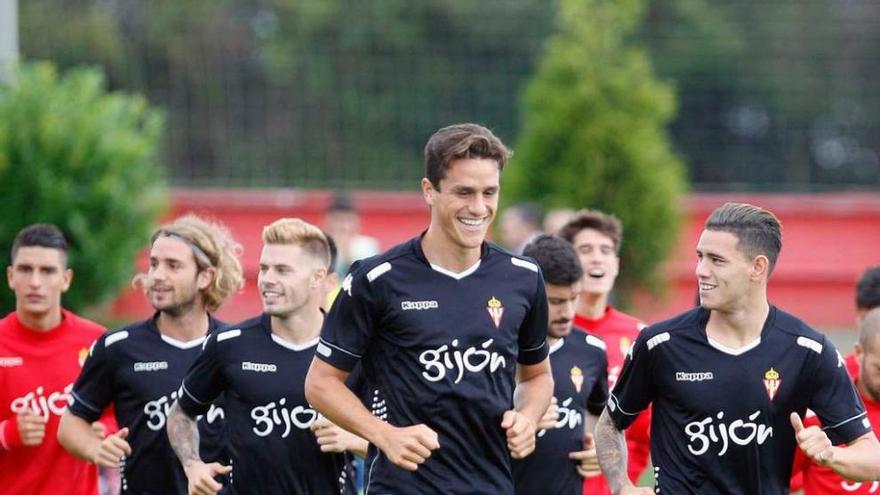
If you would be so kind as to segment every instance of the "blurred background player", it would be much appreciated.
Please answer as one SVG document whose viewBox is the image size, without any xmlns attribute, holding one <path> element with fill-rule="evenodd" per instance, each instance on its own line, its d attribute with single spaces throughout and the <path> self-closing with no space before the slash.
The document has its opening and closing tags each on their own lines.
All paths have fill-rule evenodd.
<svg viewBox="0 0 880 495">
<path fill-rule="evenodd" d="M 184 472 L 174 456 L 165 432 L 167 411 L 176 398 L 183 377 L 200 352 L 206 335 L 223 324 L 210 315 L 243 286 L 242 267 L 238 258 L 241 249 L 223 225 L 210 223 L 194 215 L 187 215 L 159 228 L 151 238 L 148 271 L 135 277 L 135 283 L 142 286 L 155 312 L 151 317 L 107 334 L 96 342 L 74 387 L 70 409 L 63 418 L 58 440 L 73 454 L 102 466 L 121 467 L 123 494 L 185 494 L 187 487 Z M 226 460 L 222 409 L 212 408 L 199 423 L 203 455 L 209 460 Z M 89 434 L 88 424 L 110 405 L 115 407 L 116 417 L 121 430 L 101 440 Z"/>
<path fill-rule="evenodd" d="M 353 262 L 379 253 L 379 244 L 377 239 L 361 233 L 361 220 L 350 195 L 345 191 L 335 193 L 325 215 L 324 224 L 324 230 L 334 239 L 338 253 L 335 271 L 339 277 L 343 277 L 348 271 Z"/>
<path fill-rule="evenodd" d="M 880 426 L 880 367 L 880 343 L 876 340 L 880 327 L 880 319 L 875 314 L 869 322 L 866 315 L 875 313 L 875 309 L 880 308 L 880 267 L 873 267 L 865 270 L 858 281 L 856 288 L 856 322 L 859 329 L 859 336 L 853 352 L 845 358 L 846 367 L 866 408 L 869 421 L 875 430 Z M 803 489 L 805 495 L 818 495 L 844 493 L 854 493 L 859 494 L 880 493 L 880 482 L 859 483 L 845 480 L 828 468 L 815 464 L 800 451 L 796 451 L 793 469 L 791 488 L 792 492 Z M 809 410 L 804 420 L 805 426 L 819 425 L 819 419 Z"/>
<path fill-rule="evenodd" d="M 534 203 L 517 203 L 506 208 L 500 218 L 500 233 L 502 244 L 514 254 L 521 254 L 526 245 L 533 241 L 541 233 L 541 214 L 540 207 Z"/>
<path fill-rule="evenodd" d="M 103 327 L 62 308 L 60 299 L 70 286 L 74 273 L 67 267 L 68 245 L 62 232 L 55 225 L 35 224 L 21 230 L 14 239 L 7 274 L 8 287 L 15 293 L 15 310 L 0 321 L 0 448 L 0 492 L 6 495 L 96 495 L 98 491 L 98 474 L 96 466 L 72 456 L 59 445 L 56 436 L 61 416 L 66 411 L 71 387 L 82 366 L 90 346 L 106 331 Z M 85 427 L 86 433 L 94 442 L 100 442 L 100 430 L 89 424 L 101 417 L 99 412 Z"/>
<path fill-rule="evenodd" d="M 614 308 L 609 299 L 619 272 L 620 264 L 619 252 L 623 237 L 623 227 L 616 217 L 599 211 L 586 209 L 580 211 L 560 230 L 559 235 L 571 243 L 579 257 L 584 274 L 581 291 L 574 318 L 574 326 L 597 336 L 605 343 L 607 349 L 609 389 L 613 388 L 619 376 L 626 355 L 644 325 L 641 321 Z M 630 478 L 637 481 L 647 467 L 650 453 L 650 409 L 647 409 L 626 432 L 628 452 L 628 473 Z M 611 494 L 604 477 L 586 478 L 584 485 L 584 495 Z"/>
<path fill-rule="evenodd" d="M 558 409 L 558 418 L 550 428 L 540 430 L 537 435 L 535 452 L 524 459 L 513 461 L 514 484 L 517 495 L 580 495 L 583 490 L 583 478 L 601 475 L 595 449 L 592 432 L 608 397 L 607 361 L 604 343 L 596 337 L 580 331 L 572 332 L 572 323 L 576 303 L 581 291 L 583 272 L 578 257 L 570 243 L 556 236 L 542 235 L 526 246 L 523 254 L 535 260 L 542 271 L 548 302 L 549 312 L 547 338 L 554 381 L 554 395 Z"/>
<path fill-rule="evenodd" d="M 225 488 L 228 494 L 281 495 L 293 494 L 338 495 L 348 482 L 344 471 L 345 459 L 341 454 L 324 453 L 311 428 L 320 416 L 305 399 L 304 381 L 317 344 L 324 316 L 321 308 L 326 296 L 324 282 L 330 257 L 327 241 L 320 229 L 301 220 L 284 218 L 264 227 L 258 284 L 264 307 L 263 314 L 217 332 L 209 337 L 202 352 L 187 374 L 182 386 L 182 393 L 169 414 L 168 437 L 186 472 L 190 494 L 212 494 L 224 487 L 213 478 L 235 469 Z M 200 437 L 196 427 L 196 417 L 207 413 L 210 403 L 224 393 L 230 464 L 207 462 L 200 454 Z M 354 448 L 365 451 L 367 442 L 359 442 Z"/>
<path fill-rule="evenodd" d="M 571 208 L 554 208 L 545 213 L 543 223 L 543 231 L 548 234 L 554 235 L 558 235 L 562 228 L 576 215 L 576 211 Z"/>
</svg>

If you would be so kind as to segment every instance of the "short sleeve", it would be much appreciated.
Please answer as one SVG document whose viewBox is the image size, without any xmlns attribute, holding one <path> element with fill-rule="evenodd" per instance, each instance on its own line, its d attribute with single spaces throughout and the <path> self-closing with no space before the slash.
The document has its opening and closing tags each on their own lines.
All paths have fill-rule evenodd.
<svg viewBox="0 0 880 495">
<path fill-rule="evenodd" d="M 586 408 L 589 413 L 595 415 L 600 415 L 608 399 L 609 393 L 608 388 L 607 357 L 604 352 L 599 355 L 600 363 L 597 368 L 599 371 L 597 379 L 588 397 Z"/>
<path fill-rule="evenodd" d="M 375 293 L 374 279 L 390 268 L 390 263 L 382 263 L 364 274 L 361 263 L 357 262 L 343 281 L 340 292 L 325 319 L 316 353 L 318 358 L 339 369 L 350 372 L 354 369 L 369 345 L 376 330 L 378 319 L 375 315 L 379 312 L 379 299 Z"/>
<path fill-rule="evenodd" d="M 827 435 L 834 445 L 850 442 L 872 430 L 866 415 L 866 410 L 847 371 L 844 360 L 830 341 L 824 337 L 817 370 L 814 376 L 813 392 L 808 407 L 814 411 L 819 418 Z"/>
<path fill-rule="evenodd" d="M 547 343 L 548 309 L 548 303 L 543 278 L 539 269 L 537 279 L 537 283 L 530 307 L 519 329 L 518 340 L 519 353 L 517 359 L 518 363 L 525 365 L 533 365 L 542 362 L 549 354 L 549 347 Z"/>
<path fill-rule="evenodd" d="M 621 374 L 615 386 L 608 399 L 607 408 L 617 428 L 623 430 L 629 427 L 637 418 L 640 413 L 647 408 L 654 399 L 654 388 L 651 378 L 651 350 L 648 345 L 648 332 L 641 332 L 625 358 Z M 657 339 L 669 334 L 661 334 L 652 338 Z"/>
<path fill-rule="evenodd" d="M 237 329 L 208 334 L 203 344 L 203 350 L 191 366 L 183 382 L 181 391 L 178 395 L 178 404 L 183 411 L 192 418 L 206 413 L 214 401 L 225 390 L 227 386 L 218 345 L 220 340 L 226 340 L 223 338 L 235 338 L 234 332 L 242 332 Z"/>
<path fill-rule="evenodd" d="M 69 401 L 69 409 L 72 414 L 90 423 L 98 420 L 106 408 L 111 405 L 113 398 L 112 366 L 108 362 L 106 340 L 108 335 L 115 335 L 111 333 L 100 337 L 92 344 L 87 358 L 79 375 L 74 384 Z"/>
</svg>

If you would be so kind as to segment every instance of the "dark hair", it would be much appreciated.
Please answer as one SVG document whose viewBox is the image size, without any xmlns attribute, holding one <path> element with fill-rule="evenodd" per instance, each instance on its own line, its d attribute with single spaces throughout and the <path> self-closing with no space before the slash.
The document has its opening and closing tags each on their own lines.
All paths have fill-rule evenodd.
<svg viewBox="0 0 880 495">
<path fill-rule="evenodd" d="M 597 210 L 583 209 L 576 213 L 574 217 L 560 229 L 559 235 L 568 242 L 573 243 L 576 236 L 583 230 L 589 229 L 597 231 L 611 239 L 614 246 L 615 252 L 619 252 L 622 240 L 623 230 L 622 224 L 618 218 L 612 215 Z"/>
<path fill-rule="evenodd" d="M 769 211 L 750 204 L 729 202 L 713 211 L 706 221 L 705 230 L 729 232 L 738 238 L 737 249 L 751 259 L 759 255 L 765 255 L 769 261 L 769 267 L 768 276 L 773 271 L 782 247 L 782 229 L 781 224 L 777 217 Z"/>
<path fill-rule="evenodd" d="M 493 134 L 490 130 L 477 124 L 467 123 L 453 125 L 440 129 L 431 136 L 424 149 L 426 176 L 436 190 L 440 191 L 440 182 L 445 176 L 450 164 L 453 160 L 465 158 L 478 158 L 495 160 L 499 167 L 499 171 L 503 169 L 511 153 L 498 137 Z"/>
<path fill-rule="evenodd" d="M 330 202 L 327 207 L 327 211 L 356 212 L 353 200 L 350 194 L 346 191 L 338 191 L 333 194 Z"/>
<path fill-rule="evenodd" d="M 570 286 L 582 278 L 583 270 L 577 254 L 571 243 L 559 237 L 552 235 L 542 234 L 524 248 L 523 254 L 534 259 L 541 269 L 546 283 L 561 286 Z"/>
<path fill-rule="evenodd" d="M 10 260 L 13 264 L 19 249 L 25 247 L 42 247 L 60 250 L 65 264 L 68 252 L 68 243 L 63 233 L 57 226 L 50 224 L 32 224 L 19 231 L 12 244 Z"/>
<path fill-rule="evenodd" d="M 856 305 L 858 309 L 870 310 L 880 306 L 880 266 L 875 266 L 865 270 L 858 281 L 856 291 Z"/>
<path fill-rule="evenodd" d="M 326 239 L 329 251 L 330 259 L 328 266 L 328 274 L 336 271 L 336 267 L 338 260 L 338 248 L 336 243 L 332 236 L 327 233 L 328 232 L 322 230 Z"/>
</svg>

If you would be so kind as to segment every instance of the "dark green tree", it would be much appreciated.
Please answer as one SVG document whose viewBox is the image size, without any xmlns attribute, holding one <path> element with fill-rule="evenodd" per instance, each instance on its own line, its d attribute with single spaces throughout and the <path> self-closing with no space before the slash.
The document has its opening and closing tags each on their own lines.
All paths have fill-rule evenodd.
<svg viewBox="0 0 880 495">
<path fill-rule="evenodd" d="M 632 34 L 641 20 L 643 0 L 560 0 L 557 31 L 547 42 L 545 57 L 524 95 L 524 123 L 510 166 L 504 175 L 505 201 L 534 200 L 547 207 L 588 207 L 614 214 L 622 220 L 625 232 L 621 255 L 622 269 L 618 284 L 619 303 L 625 303 L 635 287 L 659 288 L 659 268 L 676 239 L 682 198 L 686 183 L 683 165 L 671 149 L 665 126 L 674 115 L 675 99 L 670 86 L 657 81 L 643 49 L 632 42 Z"/>
<path fill-rule="evenodd" d="M 143 248 L 159 215 L 167 205 L 167 189 L 162 168 L 156 160 L 164 120 L 142 97 L 106 92 L 102 73 L 94 69 L 75 69 L 60 77 L 53 65 L 42 63 L 21 66 L 7 85 L 0 85 L 0 195 L 3 199 L 3 213 L 0 217 L 0 249 L 7 262 L 13 238 L 22 227 L 37 222 L 54 223 L 64 231 L 71 245 L 70 265 L 75 273 L 71 289 L 64 297 L 65 306 L 75 310 L 95 307 L 111 298 L 130 280 L 137 251 Z M 14 296 L 8 289 L 0 292 L 0 312 L 4 313 L 14 308 Z"/>
</svg>

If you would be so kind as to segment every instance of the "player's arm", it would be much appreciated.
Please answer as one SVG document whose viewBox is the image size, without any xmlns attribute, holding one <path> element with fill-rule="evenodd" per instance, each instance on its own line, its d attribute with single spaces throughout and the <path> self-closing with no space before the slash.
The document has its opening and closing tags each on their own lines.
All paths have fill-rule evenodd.
<svg viewBox="0 0 880 495">
<path fill-rule="evenodd" d="M 584 426 L 583 448 L 582 450 L 569 453 L 569 458 L 577 462 L 576 468 L 579 475 L 585 478 L 595 477 L 601 475 L 601 471 L 596 450 L 595 441 L 595 428 L 599 418 L 593 414 L 589 413 L 585 415 Z"/>
<path fill-rule="evenodd" d="M 799 447 L 805 455 L 820 465 L 829 467 L 843 477 L 855 481 L 867 481 L 880 479 L 880 444 L 872 431 L 867 432 L 847 444 L 846 448 L 834 446 L 825 432 L 818 426 L 804 427 L 802 420 L 797 413 L 791 413 L 791 420 Z"/>
<path fill-rule="evenodd" d="M 535 446 L 536 426 L 540 421 L 550 405 L 554 386 L 548 357 L 536 364 L 517 364 L 517 384 L 514 393 L 514 409 L 506 411 L 503 416 L 501 426 L 506 432 L 508 448 L 512 457 L 516 459 L 524 458 L 534 450 Z"/>
<path fill-rule="evenodd" d="M 117 468 L 122 457 L 131 454 L 131 447 L 127 440 L 129 428 L 123 428 L 110 435 L 104 435 L 98 432 L 94 424 L 68 410 L 62 416 L 57 434 L 58 441 L 65 450 L 77 457 L 104 467 Z"/>
<path fill-rule="evenodd" d="M 428 427 L 422 424 L 406 427 L 394 427 L 376 417 L 367 410 L 345 383 L 349 373 L 330 364 L 317 357 L 312 362 L 305 383 L 306 400 L 322 414 L 338 426 L 370 442 L 382 451 L 392 463 L 406 470 L 415 471 L 439 446 L 437 434 Z"/>
<path fill-rule="evenodd" d="M 599 463 L 609 487 L 614 495 L 646 495 L 654 493 L 652 489 L 645 487 L 635 487 L 627 475 L 627 448 L 624 433 L 617 428 L 607 408 L 598 419 L 595 432 L 596 449 Z"/>
<path fill-rule="evenodd" d="M 322 452 L 329 453 L 336 453 L 349 452 L 363 459 L 366 457 L 369 442 L 365 439 L 354 434 L 340 427 L 323 416 L 313 423 L 310 429 L 314 434 Z"/>
</svg>

